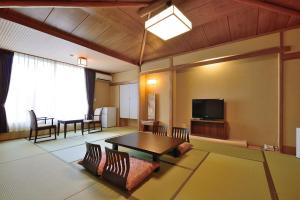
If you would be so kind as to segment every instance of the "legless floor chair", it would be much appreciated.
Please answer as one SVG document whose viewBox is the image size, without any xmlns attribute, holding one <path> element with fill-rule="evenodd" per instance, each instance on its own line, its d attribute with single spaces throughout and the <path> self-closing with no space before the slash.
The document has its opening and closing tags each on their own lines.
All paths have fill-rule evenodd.
<svg viewBox="0 0 300 200">
<path fill-rule="evenodd" d="M 124 152 L 121 152 L 105 148 L 105 152 L 101 152 L 101 148 L 100 145 L 92 144 L 87 143 L 87 151 L 85 156 L 83 160 L 78 163 L 83 165 L 86 169 L 92 173 L 101 177 L 108 182 L 116 186 L 121 189 L 129 192 L 133 190 L 141 184 L 155 169 L 159 168 L 159 163 L 151 162 L 136 158 L 130 157 L 128 153 Z M 97 173 L 95 170 L 97 167 Z"/>
</svg>

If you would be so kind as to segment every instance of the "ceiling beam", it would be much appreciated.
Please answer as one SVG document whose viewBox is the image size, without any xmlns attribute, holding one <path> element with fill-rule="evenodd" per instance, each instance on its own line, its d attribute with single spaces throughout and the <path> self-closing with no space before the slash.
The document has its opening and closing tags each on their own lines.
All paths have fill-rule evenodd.
<svg viewBox="0 0 300 200">
<path fill-rule="evenodd" d="M 270 3 L 261 1 L 259 0 L 234 0 L 237 2 L 242 3 L 246 5 L 252 6 L 260 8 L 274 12 L 286 15 L 291 16 L 298 18 L 300 18 L 300 11 L 299 11 L 289 8 L 284 7 Z"/>
<path fill-rule="evenodd" d="M 48 34 L 67 41 L 80 45 L 98 52 L 115 58 L 132 64 L 137 65 L 138 63 L 134 60 L 127 57 L 115 51 L 109 49 L 105 47 L 94 43 L 83 39 L 58 29 L 52 26 L 48 25 L 24 15 L 10 9 L 0 9 L 0 18 L 2 18 L 34 29 Z"/>
<path fill-rule="evenodd" d="M 69 7 L 73 8 L 78 7 L 100 7 L 104 8 L 115 7 L 143 7 L 149 5 L 149 2 L 142 1 L 138 2 L 126 1 L 113 1 L 93 0 L 94 1 L 89 0 L 85 1 L 86 0 L 71 0 L 73 1 L 67 0 L 29 0 L 25 1 L 15 0 L 1 0 L 0 3 L 0 7 Z"/>
<path fill-rule="evenodd" d="M 166 6 L 168 2 L 172 2 L 169 0 L 159 0 L 157 1 L 156 1 L 147 6 L 148 7 L 141 8 L 138 10 L 138 14 L 142 17 L 144 17 L 148 15 L 149 14 L 150 14 L 155 11 Z"/>
</svg>

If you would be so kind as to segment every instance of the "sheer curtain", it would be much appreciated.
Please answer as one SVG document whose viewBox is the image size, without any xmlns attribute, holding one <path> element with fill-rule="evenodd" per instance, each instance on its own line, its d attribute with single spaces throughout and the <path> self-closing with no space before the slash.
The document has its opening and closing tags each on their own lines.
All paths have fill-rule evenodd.
<svg viewBox="0 0 300 200">
<path fill-rule="evenodd" d="M 30 123 L 29 121 L 28 110 L 33 109 L 36 113 L 37 116 L 43 116 L 54 117 L 57 119 L 82 119 L 87 112 L 87 105 L 84 69 L 74 66 L 46 59 L 15 53 L 14 55 L 9 92 L 5 106 L 7 113 L 7 119 L 10 131 L 19 131 L 28 129 Z"/>
</svg>

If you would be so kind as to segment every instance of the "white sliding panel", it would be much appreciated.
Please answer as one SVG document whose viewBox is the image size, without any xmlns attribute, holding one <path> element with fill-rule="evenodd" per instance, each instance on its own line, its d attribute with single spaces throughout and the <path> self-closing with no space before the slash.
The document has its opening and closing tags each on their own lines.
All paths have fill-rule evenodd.
<svg viewBox="0 0 300 200">
<path fill-rule="evenodd" d="M 129 118 L 132 119 L 137 119 L 138 117 L 138 84 L 129 84 L 130 86 L 130 103 L 129 107 L 130 109 L 129 114 Z"/>
<path fill-rule="evenodd" d="M 130 85 L 120 85 L 120 118 L 129 118 L 130 116 Z"/>
</svg>

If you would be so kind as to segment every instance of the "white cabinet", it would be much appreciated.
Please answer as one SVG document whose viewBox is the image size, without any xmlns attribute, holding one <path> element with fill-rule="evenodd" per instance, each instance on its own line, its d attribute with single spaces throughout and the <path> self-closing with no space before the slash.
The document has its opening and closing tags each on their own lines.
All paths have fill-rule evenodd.
<svg viewBox="0 0 300 200">
<path fill-rule="evenodd" d="M 128 84 L 124 85 L 120 85 L 120 118 L 137 119 L 138 117 L 138 84 Z"/>
<path fill-rule="evenodd" d="M 111 127 L 115 127 L 116 125 L 116 108 L 114 107 L 103 107 L 102 114 L 102 127 L 106 128 Z"/>
</svg>

